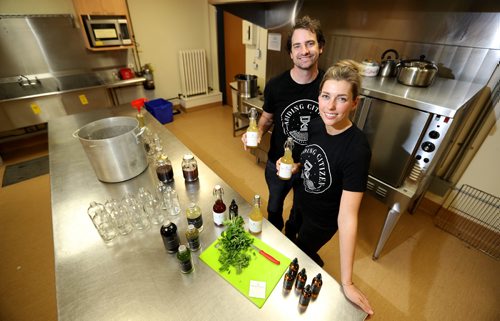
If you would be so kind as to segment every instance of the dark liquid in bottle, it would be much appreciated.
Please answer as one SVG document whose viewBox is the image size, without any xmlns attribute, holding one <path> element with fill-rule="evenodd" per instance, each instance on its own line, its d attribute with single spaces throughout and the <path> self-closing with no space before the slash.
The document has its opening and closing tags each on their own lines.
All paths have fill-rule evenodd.
<svg viewBox="0 0 500 321">
<path fill-rule="evenodd" d="M 166 165 L 157 166 L 156 171 L 158 179 L 164 183 L 169 183 L 174 181 L 174 178 L 173 169 L 171 165 L 166 164 Z"/>
<path fill-rule="evenodd" d="M 184 170 L 183 168 L 183 174 L 185 181 L 190 182 L 198 180 L 198 169 L 196 168 L 192 170 Z"/>
<path fill-rule="evenodd" d="M 219 200 L 216 200 L 214 205 L 213 206 L 213 211 L 217 213 L 222 213 L 226 211 L 226 205 L 222 202 L 224 201 L 217 199 Z"/>
</svg>

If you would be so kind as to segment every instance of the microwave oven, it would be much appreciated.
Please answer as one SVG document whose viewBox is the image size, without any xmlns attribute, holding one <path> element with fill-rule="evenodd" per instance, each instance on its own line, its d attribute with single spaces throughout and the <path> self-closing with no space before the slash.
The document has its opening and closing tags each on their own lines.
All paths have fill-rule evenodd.
<svg viewBox="0 0 500 321">
<path fill-rule="evenodd" d="M 92 47 L 120 46 L 123 45 L 131 45 L 132 41 L 130 35 L 127 20 L 125 16 L 82 16 L 89 42 Z"/>
</svg>

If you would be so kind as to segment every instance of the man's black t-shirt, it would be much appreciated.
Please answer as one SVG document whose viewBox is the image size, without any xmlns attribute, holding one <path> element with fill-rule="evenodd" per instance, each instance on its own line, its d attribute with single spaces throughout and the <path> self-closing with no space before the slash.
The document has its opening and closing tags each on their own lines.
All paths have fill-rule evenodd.
<svg viewBox="0 0 500 321">
<path fill-rule="evenodd" d="M 317 118 L 309 124 L 309 141 L 301 153 L 302 175 L 303 183 L 298 190 L 295 198 L 299 205 L 304 219 L 319 227 L 326 229 L 331 228 L 336 228 L 339 207 L 343 190 L 363 193 L 366 189 L 371 152 L 370 147 L 363 132 L 354 125 L 338 135 L 329 135 L 321 118 Z"/>
<path fill-rule="evenodd" d="M 272 131 L 271 141 L 268 156 L 269 161 L 274 162 L 284 154 L 284 144 L 288 136 L 292 137 L 294 141 L 293 157 L 295 162 L 299 162 L 300 154 L 308 139 L 307 131 L 309 122 L 313 119 L 319 117 L 318 104 L 319 86 L 325 72 L 320 70 L 316 78 L 313 82 L 306 84 L 297 84 L 291 77 L 289 69 L 287 71 L 271 79 L 266 85 L 264 93 L 264 111 L 273 114 L 274 127 Z"/>
</svg>

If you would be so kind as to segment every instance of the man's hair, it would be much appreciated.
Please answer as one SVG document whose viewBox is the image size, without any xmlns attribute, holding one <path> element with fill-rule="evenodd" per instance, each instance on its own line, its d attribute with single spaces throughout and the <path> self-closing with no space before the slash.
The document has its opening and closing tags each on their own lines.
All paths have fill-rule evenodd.
<svg viewBox="0 0 500 321">
<path fill-rule="evenodd" d="M 295 30 L 300 29 L 304 29 L 309 31 L 315 34 L 317 39 L 316 39 L 320 48 L 323 48 L 326 42 L 323 33 L 321 29 L 320 20 L 313 19 L 308 16 L 304 16 L 304 17 L 297 19 L 291 30 L 288 32 L 287 47 L 288 53 L 291 53 L 292 43 L 292 37 Z"/>
</svg>

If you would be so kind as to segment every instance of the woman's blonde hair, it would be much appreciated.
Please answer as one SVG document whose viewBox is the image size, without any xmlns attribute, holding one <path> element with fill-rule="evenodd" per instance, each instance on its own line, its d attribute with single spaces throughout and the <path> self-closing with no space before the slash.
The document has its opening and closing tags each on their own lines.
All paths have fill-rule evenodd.
<svg viewBox="0 0 500 321">
<path fill-rule="evenodd" d="M 361 68 L 359 63 L 355 61 L 346 59 L 339 61 L 328 69 L 325 73 L 320 85 L 320 91 L 322 90 L 324 83 L 328 80 L 346 81 L 351 84 L 351 88 L 352 98 L 355 100 L 359 93 L 361 86 L 361 76 L 359 72 Z"/>
</svg>

